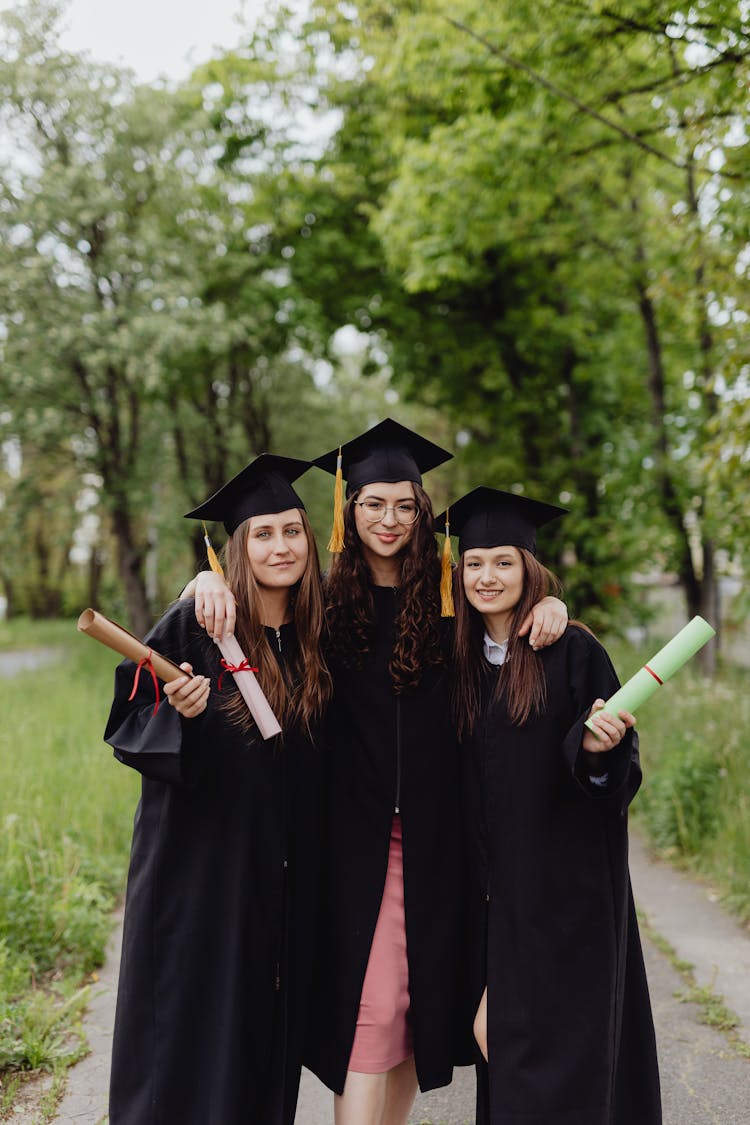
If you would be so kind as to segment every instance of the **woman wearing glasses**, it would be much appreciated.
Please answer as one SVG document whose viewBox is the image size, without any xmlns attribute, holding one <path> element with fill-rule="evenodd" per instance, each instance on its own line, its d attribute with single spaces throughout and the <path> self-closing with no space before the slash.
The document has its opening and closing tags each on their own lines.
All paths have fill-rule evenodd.
<svg viewBox="0 0 750 1125">
<path fill-rule="evenodd" d="M 335 693 L 329 713 L 330 757 L 326 783 L 328 835 L 324 850 L 325 887 L 319 966 L 317 1025 L 307 1064 L 335 1094 L 336 1125 L 399 1125 L 406 1121 L 419 1084 L 424 1091 L 450 1082 L 457 1057 L 463 928 L 463 854 L 456 796 L 460 775 L 457 748 L 446 703 L 447 634 L 440 616 L 440 571 L 432 525 L 432 509 L 420 475 L 450 458 L 446 451 L 388 419 L 342 447 L 342 471 L 347 484 L 342 551 L 333 555 L 326 583 L 329 658 Z M 331 473 L 336 471 L 337 450 L 314 462 Z"/>
<path fill-rule="evenodd" d="M 307 1064 L 335 1094 L 335 1125 L 405 1125 L 419 1085 L 423 1091 L 450 1083 L 454 1064 L 473 1061 L 467 1035 L 471 1020 L 463 1004 L 464 865 L 460 813 L 460 762 L 450 718 L 448 676 L 450 636 L 440 610 L 440 576 L 430 499 L 422 487 L 421 474 L 449 459 L 450 454 L 389 418 L 340 448 L 348 499 L 343 511 L 343 550 L 334 555 L 325 584 L 329 634 L 327 657 L 335 684 L 330 713 L 323 866 L 325 886 L 316 983 L 317 1002 Z M 566 614 L 556 598 L 534 609 L 533 640 L 539 645 L 555 640 L 565 626 Z M 201 576 L 196 600 L 209 628 L 218 629 L 227 610 L 227 595 L 203 596 L 216 586 L 215 576 Z M 339 449 L 313 462 L 334 474 Z"/>
</svg>

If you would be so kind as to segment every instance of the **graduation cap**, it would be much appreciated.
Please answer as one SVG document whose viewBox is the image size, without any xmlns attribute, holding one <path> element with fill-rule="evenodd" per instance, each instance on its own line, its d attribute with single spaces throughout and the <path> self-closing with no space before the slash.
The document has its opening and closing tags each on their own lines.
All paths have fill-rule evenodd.
<svg viewBox="0 0 750 1125">
<path fill-rule="evenodd" d="M 566 513 L 567 509 L 519 495 L 487 487 L 479 487 L 464 496 L 435 519 L 435 530 L 449 536 L 453 534 L 458 536 L 460 554 L 472 548 L 487 548 L 499 546 L 516 546 L 536 554 L 536 529 Z"/>
<path fill-rule="evenodd" d="M 186 514 L 186 518 L 223 522 L 226 532 L 231 535 L 243 521 L 253 516 L 264 514 L 273 514 L 295 508 L 304 509 L 304 504 L 292 487 L 292 483 L 311 467 L 311 461 L 262 453 L 202 504 Z"/>
<path fill-rule="evenodd" d="M 334 499 L 334 525 L 328 549 L 337 552 L 343 550 L 343 479 L 347 482 L 346 497 L 356 492 L 366 485 L 377 482 L 395 483 L 406 480 L 422 485 L 422 474 L 450 459 L 452 454 L 425 438 L 390 418 L 386 418 L 375 426 L 335 449 L 315 459 L 312 463 L 336 476 Z"/>
</svg>

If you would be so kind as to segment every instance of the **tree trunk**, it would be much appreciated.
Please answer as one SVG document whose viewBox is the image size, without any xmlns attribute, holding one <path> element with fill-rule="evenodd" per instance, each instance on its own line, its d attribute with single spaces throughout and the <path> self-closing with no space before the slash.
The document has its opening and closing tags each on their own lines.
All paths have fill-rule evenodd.
<svg viewBox="0 0 750 1125">
<path fill-rule="evenodd" d="M 713 544 L 709 541 L 703 541 L 704 566 L 701 575 L 696 568 L 690 537 L 685 521 L 685 515 L 671 471 L 669 442 L 666 427 L 666 381 L 655 307 L 644 283 L 640 279 L 636 281 L 638 303 L 646 340 L 649 376 L 648 387 L 652 405 L 652 414 L 655 430 L 656 475 L 664 512 L 676 536 L 678 577 L 684 592 L 689 618 L 699 614 L 704 616 L 703 607 L 708 603 L 715 603 L 715 577 L 713 563 Z M 639 251 L 639 260 L 645 263 L 645 253 L 641 247 Z M 713 614 L 709 619 L 715 624 Z"/>
<path fill-rule="evenodd" d="M 655 432 L 656 473 L 663 509 L 677 539 L 677 567 L 679 580 L 684 591 L 689 619 L 700 613 L 719 629 L 713 544 L 704 535 L 702 543 L 703 564 L 701 570 L 697 568 L 683 504 L 674 474 L 679 471 L 672 460 L 667 428 L 666 375 L 655 306 L 648 289 L 648 256 L 641 238 L 636 240 L 635 256 L 636 274 L 634 287 L 645 336 L 648 362 L 648 388 L 651 401 Z M 707 386 L 710 369 L 709 357 L 712 343 L 706 312 L 706 303 L 703 293 L 703 267 L 699 265 L 696 275 L 699 300 L 700 346 L 703 390 Z M 713 641 L 701 651 L 700 663 L 708 675 L 715 669 L 716 645 Z M 688 171 L 688 202 L 695 219 L 699 223 L 697 200 L 692 174 Z M 632 193 L 630 203 L 632 214 L 639 219 L 640 211 L 638 197 Z"/>
<path fill-rule="evenodd" d="M 103 564 L 100 552 L 96 545 L 92 545 L 88 570 L 88 605 L 94 608 L 98 608 L 100 597 L 101 580 L 103 569 Z"/>
<path fill-rule="evenodd" d="M 14 592 L 13 581 L 9 576 L 2 574 L 0 578 L 4 592 L 5 600 L 5 605 L 4 616 L 5 620 L 9 620 L 15 616 Z M 0 619 L 2 619 L 3 614 L 0 614 Z"/>
<path fill-rule="evenodd" d="M 146 596 L 150 605 L 155 607 L 159 602 L 159 584 L 158 575 L 159 553 L 159 533 L 154 514 L 159 511 L 160 505 L 161 486 L 158 479 L 154 478 L 152 482 L 152 502 L 147 535 L 147 549 L 145 561 L 145 576 Z"/>
<path fill-rule="evenodd" d="M 711 293 L 706 280 L 706 267 L 707 257 L 700 199 L 696 176 L 695 156 L 700 142 L 700 137 L 686 158 L 686 194 L 696 241 L 696 259 L 693 287 L 698 335 L 698 351 L 699 357 L 697 385 L 704 407 L 702 431 L 698 439 L 702 444 L 711 421 L 719 413 L 719 400 L 714 387 L 714 337 L 709 312 Z M 707 618 L 717 631 L 717 637 L 700 651 L 700 664 L 707 675 L 715 674 L 720 623 L 719 614 L 718 581 L 716 574 L 714 542 L 705 531 L 708 515 L 705 495 L 703 495 L 700 513 L 703 563 L 698 613 Z M 681 123 L 685 136 L 689 136 L 689 123 L 683 109 Z M 670 53 L 675 73 L 679 70 L 674 48 L 674 44 L 670 43 Z"/>
<path fill-rule="evenodd" d="M 112 514 L 112 524 L 117 547 L 118 570 L 124 587 L 130 628 L 137 636 L 142 637 L 148 632 L 153 623 L 153 614 L 149 604 L 143 575 L 144 567 L 143 554 L 135 544 L 129 515 L 121 508 L 116 508 Z"/>
<path fill-rule="evenodd" d="M 560 382 L 567 388 L 570 463 L 576 466 L 575 473 L 576 489 L 583 502 L 583 519 L 592 524 L 599 515 L 600 501 L 598 490 L 598 478 L 586 466 L 582 418 L 584 412 L 575 382 L 575 375 L 578 358 L 573 347 L 569 345 L 564 350 L 561 360 Z M 579 611 L 584 614 L 591 611 L 603 608 L 605 600 L 595 558 L 591 558 L 591 551 L 597 552 L 599 546 L 587 536 L 583 536 L 576 544 L 576 555 L 581 566 L 578 587 Z"/>
<path fill-rule="evenodd" d="M 713 676 L 716 671 L 720 630 L 720 611 L 718 593 L 718 585 L 715 569 L 715 554 L 713 541 L 705 537 L 702 543 L 703 563 L 703 572 L 698 607 L 695 612 L 706 619 L 717 631 L 717 635 L 701 649 L 698 655 L 699 666 L 705 675 Z"/>
<path fill-rule="evenodd" d="M 49 619 L 60 616 L 62 605 L 62 591 L 52 578 L 51 549 L 45 537 L 45 528 L 40 524 L 36 530 L 30 545 L 37 563 L 37 575 L 30 596 L 30 614 L 33 619 Z"/>
</svg>

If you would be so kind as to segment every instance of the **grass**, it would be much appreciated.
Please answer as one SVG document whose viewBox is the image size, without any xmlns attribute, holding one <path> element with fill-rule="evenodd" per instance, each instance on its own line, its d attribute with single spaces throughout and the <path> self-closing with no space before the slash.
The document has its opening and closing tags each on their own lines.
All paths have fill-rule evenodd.
<svg viewBox="0 0 750 1125">
<path fill-rule="evenodd" d="M 6 719 L 0 730 L 0 881 L 0 1067 L 6 1087 L 9 1072 L 44 1069 L 56 1071 L 78 1058 L 85 1049 L 79 1023 L 88 996 L 87 979 L 102 960 L 111 924 L 111 910 L 123 889 L 138 779 L 115 763 L 102 737 L 111 699 L 115 656 L 76 632 L 74 622 L 9 623 L 0 627 L 0 648 L 56 647 L 61 659 L 38 670 L 0 679 L 0 707 Z"/>
<path fill-rule="evenodd" d="M 750 923 L 750 706 L 746 687 L 747 670 L 725 667 L 713 681 L 703 679 L 693 663 L 684 668 L 645 704 L 638 716 L 644 783 L 633 805 L 633 820 L 645 833 L 655 852 L 683 869 L 712 881 L 724 905 L 744 923 Z M 638 654 L 620 652 L 615 644 L 610 648 L 623 680 L 638 667 Z M 640 654 L 644 661 L 651 655 L 653 651 Z"/>
<path fill-rule="evenodd" d="M 54 1120 L 58 1104 L 64 1092 L 65 1086 L 65 1069 L 58 1068 L 49 1089 L 43 1095 L 40 1106 L 36 1125 L 47 1125 Z"/>
</svg>

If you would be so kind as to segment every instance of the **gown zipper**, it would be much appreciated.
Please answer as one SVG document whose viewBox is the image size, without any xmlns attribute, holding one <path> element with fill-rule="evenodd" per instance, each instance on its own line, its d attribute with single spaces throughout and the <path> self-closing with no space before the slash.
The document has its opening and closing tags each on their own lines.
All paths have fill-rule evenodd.
<svg viewBox="0 0 750 1125">
<path fill-rule="evenodd" d="M 282 948 L 283 946 L 286 928 L 286 898 L 288 891 L 287 885 L 288 865 L 288 859 L 284 858 L 282 862 L 282 886 L 283 884 L 282 897 L 283 904 L 282 911 Z M 282 984 L 281 973 L 281 959 L 276 962 L 275 968 L 274 981 L 274 990 L 280 993 Z M 278 652 L 282 653 L 282 647 L 281 632 L 279 628 L 274 628 Z M 285 823 L 286 818 L 282 815 L 282 819 Z"/>
<path fill-rule="evenodd" d="M 394 814 L 400 814 L 401 774 L 402 764 L 401 730 L 400 715 L 400 696 L 396 695 L 396 786 L 394 806 Z"/>
<path fill-rule="evenodd" d="M 394 805 L 394 812 L 396 815 L 400 814 L 401 778 L 402 762 L 401 729 L 400 714 L 400 695 L 396 695 L 396 753 L 397 757 L 396 764 L 396 785 Z M 394 586 L 393 591 L 395 597 L 398 598 L 398 587 Z"/>
</svg>

